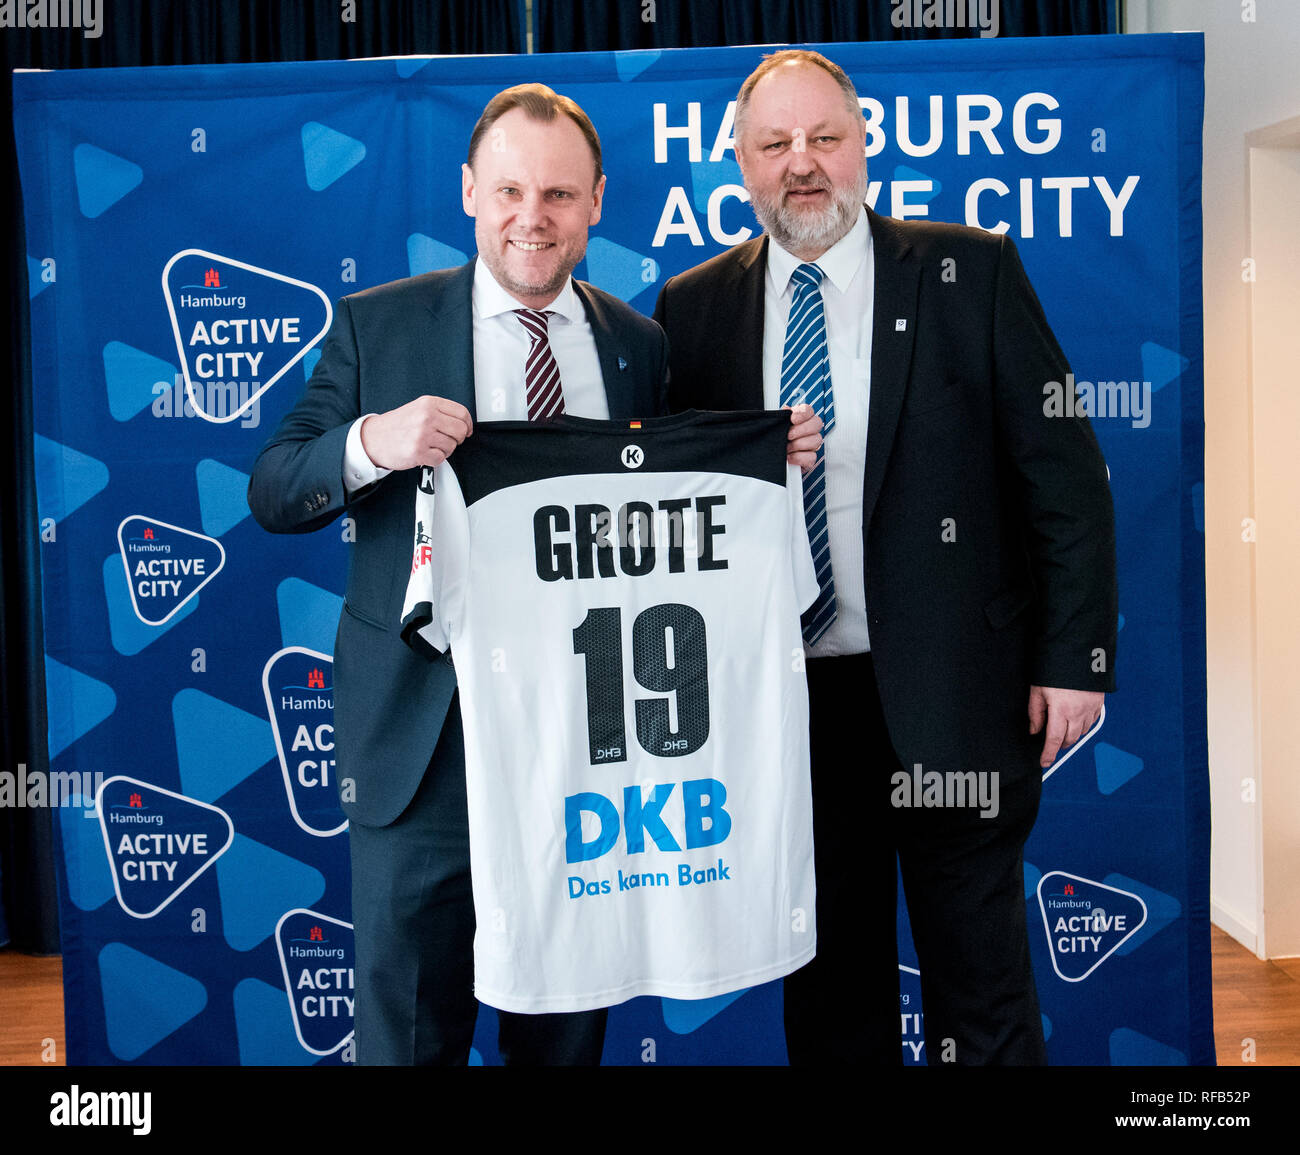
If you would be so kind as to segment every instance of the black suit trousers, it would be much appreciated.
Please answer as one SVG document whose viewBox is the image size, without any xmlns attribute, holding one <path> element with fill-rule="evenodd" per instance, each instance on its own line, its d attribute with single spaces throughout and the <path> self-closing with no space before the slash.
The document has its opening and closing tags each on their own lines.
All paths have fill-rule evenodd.
<svg viewBox="0 0 1300 1155">
<path fill-rule="evenodd" d="M 1045 1049 L 1030 960 L 1023 881 L 1023 847 L 1037 814 L 1041 780 L 1033 773 L 999 774 L 998 815 L 984 819 L 977 808 L 918 808 L 893 806 L 894 776 L 901 771 L 882 714 L 871 654 L 808 661 L 818 945 L 816 959 L 785 979 L 786 1043 L 791 1065 L 844 1064 L 901 1065 L 903 1046 L 895 923 L 900 869 L 921 977 L 926 1059 L 931 1065 L 1044 1064 Z"/>
<path fill-rule="evenodd" d="M 378 827 L 352 822 L 349 828 L 355 937 L 355 1025 L 358 1063 L 369 1065 L 466 1065 L 479 1006 L 473 995 L 473 942 L 475 923 L 471 884 L 463 736 L 458 694 L 452 700 L 432 761 L 412 802 L 393 823 Z M 525 1015 L 499 1012 L 498 1047 L 507 1066 L 599 1065 L 603 1046 L 606 1010 L 570 1014 Z"/>
</svg>

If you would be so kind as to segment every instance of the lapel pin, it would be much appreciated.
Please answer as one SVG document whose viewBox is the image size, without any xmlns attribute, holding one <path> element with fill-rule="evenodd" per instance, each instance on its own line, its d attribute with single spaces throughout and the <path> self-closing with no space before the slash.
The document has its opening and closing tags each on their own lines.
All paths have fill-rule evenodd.
<svg viewBox="0 0 1300 1155">
<path fill-rule="evenodd" d="M 619 356 L 617 360 L 619 371 L 625 371 L 627 367 L 628 363 L 622 356 Z"/>
<path fill-rule="evenodd" d="M 907 320 L 904 318 L 898 318 L 895 322 L 895 332 L 901 332 L 906 331 L 907 325 Z"/>
</svg>

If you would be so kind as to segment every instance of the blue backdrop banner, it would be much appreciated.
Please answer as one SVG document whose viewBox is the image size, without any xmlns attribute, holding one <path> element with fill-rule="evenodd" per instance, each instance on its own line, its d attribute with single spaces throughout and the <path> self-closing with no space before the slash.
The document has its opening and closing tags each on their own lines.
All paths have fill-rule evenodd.
<svg viewBox="0 0 1300 1155">
<path fill-rule="evenodd" d="M 14 77 L 16 129 L 27 223 L 51 778 L 57 796 L 68 1057 L 72 1063 L 331 1064 L 351 1062 L 352 956 L 346 823 L 336 801 L 331 660 L 352 523 L 346 518 L 309 537 L 271 537 L 252 522 L 244 496 L 254 455 L 311 375 L 337 297 L 365 286 L 462 263 L 473 253 L 473 226 L 460 207 L 460 170 L 472 126 L 490 96 L 511 84 L 537 79 L 578 100 L 602 133 L 608 182 L 604 213 L 577 273 L 649 314 L 662 281 L 754 233 L 731 141 L 734 95 L 762 49 L 719 49 L 36 73 Z M 1110 468 L 1117 518 L 1120 583 L 1119 685 L 1100 728 L 1048 773 L 1023 885 L 1051 1061 L 1072 1064 L 1213 1063 L 1208 936 L 1208 807 L 1204 668 L 1200 160 L 1203 44 L 1199 35 L 828 45 L 863 95 L 872 206 L 888 215 L 962 222 L 1013 236 L 1075 374 L 1045 400 L 1089 413 Z M 705 1001 L 636 999 L 611 1011 L 606 1063 L 784 1063 L 779 982 Z M 905 1060 L 926 1060 L 916 957 L 905 941 L 901 980 Z M 481 1013 L 473 1061 L 497 1062 L 493 1011 Z"/>
</svg>

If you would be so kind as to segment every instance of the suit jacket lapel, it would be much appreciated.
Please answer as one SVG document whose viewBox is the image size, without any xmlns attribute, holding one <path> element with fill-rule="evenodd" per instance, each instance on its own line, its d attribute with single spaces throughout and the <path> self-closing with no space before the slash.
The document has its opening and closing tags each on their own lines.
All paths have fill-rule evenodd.
<svg viewBox="0 0 1300 1155">
<path fill-rule="evenodd" d="M 473 420 L 477 421 L 473 351 L 472 290 L 476 257 L 436 282 L 426 301 L 428 311 L 426 339 L 422 342 L 427 371 L 423 383 L 414 383 L 417 389 L 408 400 L 427 393 L 457 401 L 466 406 Z"/>
<path fill-rule="evenodd" d="M 632 352 L 626 345 L 601 302 L 592 294 L 587 292 L 583 284 L 575 278 L 572 283 L 590 324 L 596 348 L 609 411 L 612 420 L 648 415 L 634 411 L 639 400 L 634 384 L 639 377 L 639 370 L 632 365 Z"/>
<path fill-rule="evenodd" d="M 766 275 L 768 236 L 764 235 L 738 246 L 732 288 L 719 296 L 719 300 L 734 301 L 734 311 L 714 318 L 712 323 L 726 326 L 727 332 L 719 334 L 719 350 L 726 348 L 726 355 L 718 357 L 718 393 L 729 400 L 725 408 L 764 409 L 763 364 Z"/>
<path fill-rule="evenodd" d="M 917 303 L 920 273 L 919 265 L 909 258 L 911 243 L 892 220 L 867 210 L 874 252 L 874 296 L 869 415 L 863 498 L 863 533 L 870 524 L 897 429 L 900 411 L 909 375 L 917 324 Z"/>
</svg>

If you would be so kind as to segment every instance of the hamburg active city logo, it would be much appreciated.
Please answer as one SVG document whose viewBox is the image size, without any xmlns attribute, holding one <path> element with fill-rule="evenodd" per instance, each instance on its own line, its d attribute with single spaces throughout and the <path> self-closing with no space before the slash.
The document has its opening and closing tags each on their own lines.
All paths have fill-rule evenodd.
<svg viewBox="0 0 1300 1155">
<path fill-rule="evenodd" d="M 298 908 L 286 912 L 277 923 L 275 937 L 296 1036 L 303 1048 L 318 1057 L 336 1053 L 352 1038 L 354 1009 L 354 957 L 352 924 L 306 909 Z"/>
<path fill-rule="evenodd" d="M 1087 978 L 1139 930 L 1147 921 L 1147 906 L 1140 896 L 1128 891 L 1063 871 L 1050 871 L 1039 880 L 1037 894 L 1048 942 L 1052 965 L 1058 977 L 1068 982 L 1078 982 Z"/>
<path fill-rule="evenodd" d="M 320 838 L 339 834 L 348 827 L 339 805 L 334 746 L 333 662 L 331 656 L 303 647 L 286 647 L 269 658 L 263 670 L 263 689 L 293 821 L 304 831 Z"/>
<path fill-rule="evenodd" d="M 225 549 L 215 538 L 165 522 L 140 515 L 129 515 L 119 525 L 117 534 L 133 610 L 146 625 L 157 626 L 166 623 L 221 571 L 225 561 Z"/>
<path fill-rule="evenodd" d="M 332 321 L 332 306 L 326 294 L 308 282 L 198 248 L 190 248 L 173 254 L 162 271 L 162 285 L 190 404 L 200 417 L 217 424 L 234 421 L 247 411 L 326 334 Z"/>
<path fill-rule="evenodd" d="M 218 807 L 132 777 L 116 776 L 105 780 L 97 796 L 97 810 L 117 899 L 126 914 L 142 919 L 157 915 L 216 862 L 233 843 L 234 827 L 228 814 Z"/>
</svg>

